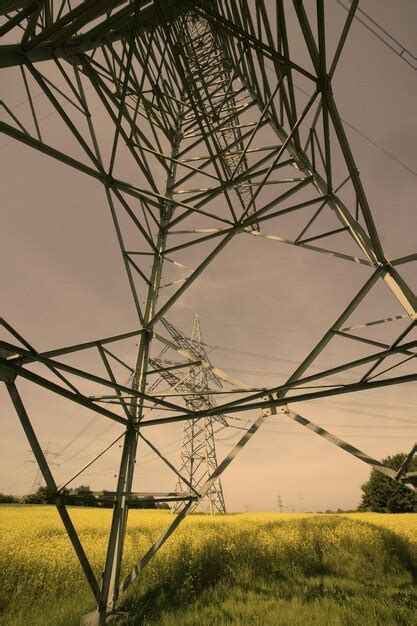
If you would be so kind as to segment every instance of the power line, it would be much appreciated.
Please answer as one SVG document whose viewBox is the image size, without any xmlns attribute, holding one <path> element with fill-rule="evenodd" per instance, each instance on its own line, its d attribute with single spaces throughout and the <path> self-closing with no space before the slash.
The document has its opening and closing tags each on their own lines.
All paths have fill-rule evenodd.
<svg viewBox="0 0 417 626">
<path fill-rule="evenodd" d="M 347 408 L 342 407 L 342 410 L 346 413 L 350 413 L 358 415 L 363 415 L 367 417 L 374 417 L 381 420 L 385 420 L 395 422 L 410 424 L 413 426 L 417 426 L 416 420 L 410 420 L 402 418 L 398 418 L 389 416 L 383 416 L 379 414 L 372 413 L 361 411 L 351 410 Z M 323 423 L 323 425 L 327 425 L 332 426 L 338 424 L 330 423 Z M 319 401 L 315 401 L 316 404 L 320 404 L 324 405 L 325 403 Z M 388 426 L 381 425 L 381 428 L 385 428 Z M 247 420 L 246 423 L 250 423 L 250 420 Z M 337 407 L 329 407 L 333 408 L 337 409 Z"/>
<path fill-rule="evenodd" d="M 41 469 L 37 462 L 36 457 L 32 460 L 27 460 L 26 463 L 32 463 L 36 465 L 36 472 L 32 484 L 30 488 L 29 493 L 35 493 L 42 485 L 43 481 L 43 477 Z M 55 459 L 61 454 L 57 453 L 54 453 L 49 450 L 50 443 L 49 441 L 46 448 L 43 452 L 44 458 L 47 460 L 49 467 L 61 465 L 55 461 L 50 461 L 49 458 L 51 457 Z"/>
<path fill-rule="evenodd" d="M 298 363 L 297 359 L 285 359 L 285 358 L 245 351 L 234 348 L 221 346 L 214 344 L 201 343 L 203 344 L 201 345 L 222 351 L 231 352 L 235 352 L 268 359 L 291 363 Z M 247 324 L 235 324 L 231 322 L 227 322 L 221 321 L 216 324 L 246 328 L 252 330 L 262 330 L 266 331 L 288 333 L 312 335 L 316 337 L 321 334 L 320 331 L 316 333 L 305 331 L 300 331 L 277 328 L 263 328 Z M 268 373 L 258 370 L 246 370 L 228 367 L 232 370 L 250 373 Z M 340 355 L 335 353 L 326 351 L 324 356 L 327 357 L 331 356 L 339 358 Z M 274 371 L 271 375 L 278 375 L 276 374 L 287 376 L 289 373 L 278 372 Z M 329 362 L 326 357 L 326 362 Z"/>
<path fill-rule="evenodd" d="M 389 33 L 364 11 L 364 10 L 357 7 L 355 13 L 354 18 L 362 24 L 366 28 L 386 46 L 410 66 L 412 69 L 417 70 L 417 57 L 414 55 L 394 37 Z M 343 0 L 350 6 L 345 6 L 342 0 L 335 0 L 341 7 L 348 12 L 352 3 L 351 0 Z M 361 14 L 361 17 L 357 14 Z"/>
<path fill-rule="evenodd" d="M 96 423 L 100 416 L 97 414 L 92 417 L 78 432 L 60 451 L 59 449 L 59 454 L 66 450 L 78 440 L 81 436 L 83 434 Z M 110 426 L 106 428 L 97 435 L 93 441 L 80 448 L 77 452 L 64 461 L 61 465 L 67 464 L 70 460 L 74 460 L 74 457 L 92 444 L 96 442 L 102 435 L 110 430 L 116 424 L 110 424 Z M 132 377 L 131 373 L 122 384 L 126 385 Z M 125 358 L 132 349 L 131 347 L 125 354 L 123 358 Z M 107 406 L 109 402 L 103 404 L 103 406 Z"/>
<path fill-rule="evenodd" d="M 367 428 L 396 429 L 405 429 L 410 430 L 411 427 L 407 426 L 390 426 L 374 424 L 338 424 L 325 422 L 321 422 L 320 425 L 325 426 L 336 428 L 341 428 L 339 427 L 346 428 L 344 427 L 353 428 Z M 417 421 L 414 428 L 417 429 Z"/>
<path fill-rule="evenodd" d="M 342 118 L 340 118 L 342 122 L 354 131 L 360 136 L 382 152 L 387 156 L 393 160 L 404 168 L 410 173 L 415 176 L 417 176 L 417 172 L 394 155 L 386 149 L 357 128 L 350 122 Z M 306 96 L 311 97 L 308 93 L 300 87 L 294 84 L 295 88 Z"/>
<path fill-rule="evenodd" d="M 413 420 L 409 420 L 404 418 L 400 418 L 389 416 L 382 415 L 365 411 L 360 411 L 346 407 L 340 407 L 346 413 L 348 413 L 360 415 L 364 415 L 368 417 L 374 417 L 378 419 L 387 420 L 405 423 L 415 424 L 416 422 Z M 338 410 L 340 408 L 336 405 L 332 406 L 328 405 L 324 402 L 314 401 L 314 403 L 331 408 Z"/>
<path fill-rule="evenodd" d="M 343 119 L 342 120 L 346 125 L 353 130 L 364 139 L 370 143 L 390 158 L 400 165 L 410 173 L 415 176 L 417 176 L 417 172 L 379 144 L 366 135 L 350 123 Z"/>
<path fill-rule="evenodd" d="M 350 122 L 342 118 L 340 118 L 344 124 L 354 131 L 360 136 L 382 152 L 413 175 L 417 177 L 417 171 L 413 170 L 412 168 L 397 157 L 357 128 Z M 311 98 L 311 94 L 310 94 L 300 87 L 294 83 L 295 88 L 306 96 Z M 265 64 L 270 70 L 276 70 L 271 64 L 266 61 Z"/>
<path fill-rule="evenodd" d="M 24 104 L 26 104 L 30 102 L 29 98 L 26 99 L 21 101 L 13 105 L 8 107 L 10 110 L 14 110 L 18 108 Z M 40 97 L 45 97 L 46 94 L 42 91 L 41 91 L 34 94 L 31 94 L 31 98 L 32 100 L 36 99 Z M 57 83 L 56 87 L 60 87 L 64 85 L 68 81 L 64 80 L 62 82 L 58 83 Z M 53 110 L 56 112 L 56 109 Z M 0 114 L 1 116 L 1 111 Z"/>
<path fill-rule="evenodd" d="M 356 437 L 360 439 L 365 438 L 369 438 L 376 439 L 374 438 L 394 439 L 410 439 L 415 436 L 414 434 L 408 435 L 366 435 L 358 433 L 340 433 L 340 436 L 349 437 Z M 304 432 L 286 431 L 270 429 L 261 429 L 260 432 L 271 434 L 283 435 L 304 436 L 311 436 L 315 434 L 314 432 Z M 230 427 L 247 432 L 248 429 L 244 427 L 236 426 Z M 236 432 L 236 437 L 240 436 Z"/>
<path fill-rule="evenodd" d="M 42 117 L 38 119 L 38 123 L 43 121 L 53 115 L 57 113 L 57 109 L 54 108 Z M 31 101 L 26 99 L 8 108 L 12 111 L 21 106 Z M 39 92 L 31 96 L 32 100 L 39 97 L 45 96 L 45 92 Z M 0 150 L 4 149 L 11 143 L 15 140 L 13 138 L 8 141 L 0 146 Z M 37 125 L 33 124 L 29 126 L 30 130 L 34 130 Z M 63 81 L 57 84 L 57 87 L 64 85 L 67 81 Z M 92 88 L 87 86 L 84 91 L 87 92 Z M 2 113 L 0 110 L 0 116 Z"/>
<path fill-rule="evenodd" d="M 95 415 L 88 421 L 86 425 L 82 427 L 80 431 L 65 445 L 61 448 L 59 452 L 60 454 L 68 448 L 84 434 L 97 420 L 99 416 Z"/>
<path fill-rule="evenodd" d="M 223 326 L 224 325 L 235 327 L 239 327 L 254 330 L 260 330 L 274 332 L 278 332 L 286 334 L 297 334 L 313 336 L 315 337 L 320 334 L 320 331 L 315 332 L 309 331 L 304 331 L 288 329 L 280 328 L 261 327 L 245 324 L 233 323 L 222 320 L 218 322 L 214 321 L 210 321 L 211 324 L 219 325 Z"/>
</svg>

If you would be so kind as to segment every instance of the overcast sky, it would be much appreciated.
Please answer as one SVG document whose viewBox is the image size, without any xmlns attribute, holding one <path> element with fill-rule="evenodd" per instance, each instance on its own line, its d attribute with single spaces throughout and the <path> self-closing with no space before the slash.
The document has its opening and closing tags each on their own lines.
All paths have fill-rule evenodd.
<svg viewBox="0 0 417 626">
<path fill-rule="evenodd" d="M 133 330 L 137 323 L 113 227 L 100 184 L 54 160 L 0 136 L 2 229 L 0 235 L 0 267 L 2 286 L 2 315 L 40 351 Z M 195 313 L 199 314 L 204 341 L 211 345 L 211 362 L 256 387 L 277 384 L 286 379 L 328 328 L 371 274 L 367 267 L 244 234 L 235 239 L 202 274 L 168 316 L 185 333 L 190 333 Z M 393 259 L 416 251 L 417 131 L 415 116 L 417 101 L 417 77 L 415 71 L 354 20 L 332 87 L 351 145 L 387 257 Z M 357 507 L 361 485 L 369 475 L 369 467 L 282 416 L 274 416 L 250 442 L 222 477 L 227 508 L 232 511 L 244 510 L 277 511 L 277 492 L 288 509 L 318 510 Z M 297 405 L 294 409 L 377 458 L 411 448 L 416 438 L 417 384 L 409 384 Z M 62 482 L 117 436 L 121 429 L 99 416 L 90 424 L 93 414 L 21 380 L 17 382 L 44 449 L 49 446 L 58 482 Z M 0 492 L 26 493 L 31 486 L 37 471 L 20 425 L 3 386 L 0 390 L 2 430 L 0 453 Z M 410 0 L 365 0 L 359 5 L 415 55 L 416 4 Z M 139 448 L 135 489 L 165 491 L 175 488 L 175 476 L 146 450 Z M 357 323 L 404 313 L 384 285 L 379 284 L 355 314 Z M 113 488 L 119 450 L 113 449 L 81 479 L 95 489 Z M 318 362 L 322 369 L 373 351 L 336 341 L 331 343 Z M 179 460 L 182 427 L 175 424 L 151 434 L 174 464 Z M 17 71 L 4 71 L 8 105 L 18 112 L 25 95 Z M 45 133 L 60 142 L 57 116 L 41 94 L 36 100 Z M 326 3 L 329 42 L 335 41 L 347 14 L 336 2 Z M 406 326 L 404 320 L 380 326 L 365 335 L 389 343 Z M 217 447 L 219 459 L 229 451 L 242 431 L 220 432 Z M 401 267 L 402 274 L 416 291 L 415 263 Z M 135 346 L 131 342 L 123 356 L 134 364 Z M 264 231 L 285 236 L 284 232 L 267 224 Z M 254 415 L 241 414 L 242 426 Z M 110 132 L 103 118 L 101 133 Z M 403 162 L 408 169 L 386 154 L 384 150 Z M 343 173 L 335 172 L 335 180 L 341 181 Z M 413 369 L 398 369 L 398 376 Z M 353 381 L 354 371 L 345 380 Z"/>
</svg>

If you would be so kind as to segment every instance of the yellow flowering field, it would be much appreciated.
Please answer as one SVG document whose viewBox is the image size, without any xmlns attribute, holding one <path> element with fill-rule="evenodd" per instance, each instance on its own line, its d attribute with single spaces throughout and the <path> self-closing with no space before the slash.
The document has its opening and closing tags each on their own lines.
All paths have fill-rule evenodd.
<svg viewBox="0 0 417 626">
<path fill-rule="evenodd" d="M 411 541 L 417 547 L 417 513 L 400 514 L 372 513 L 351 513 L 346 515 L 348 518 L 355 520 L 363 521 L 381 526 L 395 532 Z"/>
<path fill-rule="evenodd" d="M 127 611 L 141 617 L 130 623 L 147 623 L 147 611 L 162 610 L 166 624 L 170 624 L 167 614 L 171 606 L 177 609 L 182 603 L 195 601 L 210 588 L 223 585 L 248 585 L 256 578 L 279 585 L 276 589 L 294 589 L 298 583 L 308 586 L 313 581 L 329 578 L 371 585 L 384 582 L 392 588 L 408 588 L 417 574 L 417 514 L 394 515 L 361 513 L 338 515 L 292 514 L 266 514 L 238 514 L 214 517 L 195 515 L 189 517 L 168 541 L 132 588 L 124 602 Z M 5 624 L 54 624 L 76 624 L 82 614 L 93 608 L 89 591 L 57 513 L 52 506 L 24 506 L 2 505 L 0 509 L 0 606 Z M 98 579 L 102 568 L 111 513 L 108 509 L 72 507 L 70 513 Z M 127 572 L 172 520 L 170 512 L 133 510 L 130 514 L 123 571 Z M 174 619 L 192 624 L 185 615 Z M 155 614 L 151 623 L 157 623 Z"/>
</svg>

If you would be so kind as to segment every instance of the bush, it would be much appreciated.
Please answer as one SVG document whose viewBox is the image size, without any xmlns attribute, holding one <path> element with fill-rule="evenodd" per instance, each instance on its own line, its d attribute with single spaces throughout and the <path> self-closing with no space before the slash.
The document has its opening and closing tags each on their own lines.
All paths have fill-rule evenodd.
<svg viewBox="0 0 417 626">
<path fill-rule="evenodd" d="M 361 486 L 363 492 L 362 501 L 358 508 L 360 510 L 378 512 L 401 513 L 417 512 L 417 495 L 400 483 L 396 482 L 375 469 L 372 468 L 369 480 Z M 407 456 L 403 453 L 399 453 L 382 460 L 383 464 L 387 467 L 398 470 Z M 417 461 L 415 460 L 409 464 L 408 471 L 413 471 L 417 470 Z"/>
<path fill-rule="evenodd" d="M 0 504 L 12 504 L 17 502 L 18 500 L 15 496 L 11 495 L 7 495 L 2 493 L 0 493 Z"/>
</svg>

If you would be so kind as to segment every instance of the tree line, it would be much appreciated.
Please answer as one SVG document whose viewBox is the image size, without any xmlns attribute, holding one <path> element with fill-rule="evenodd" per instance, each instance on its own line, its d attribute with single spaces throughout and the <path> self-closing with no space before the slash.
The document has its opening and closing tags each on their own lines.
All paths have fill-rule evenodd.
<svg viewBox="0 0 417 626">
<path fill-rule="evenodd" d="M 112 508 L 114 500 L 114 492 L 104 490 L 99 494 L 94 493 L 88 485 L 81 485 L 71 490 L 62 490 L 66 500 L 66 504 L 77 506 L 82 506 L 106 508 Z M 33 493 L 19 497 L 0 493 L 0 503 L 5 504 L 50 504 L 54 502 L 55 495 L 51 493 L 47 487 L 41 486 Z M 129 508 L 136 509 L 170 509 L 169 504 L 162 502 L 157 502 L 153 496 L 147 496 L 146 500 L 139 497 L 132 497 L 129 503 Z"/>
<path fill-rule="evenodd" d="M 387 513 L 398 513 L 417 512 L 417 495 L 402 485 L 374 469 L 372 469 L 368 480 L 361 486 L 362 498 L 358 507 L 358 511 L 365 511 Z M 108 508 L 113 508 L 113 493 L 105 490 L 97 496 L 93 493 L 88 485 L 82 485 L 70 491 L 64 491 L 68 504 Z M 0 503 L 7 504 L 19 503 L 24 504 L 47 504 L 53 502 L 54 497 L 46 487 L 40 487 L 36 492 L 20 497 L 0 493 Z M 155 501 L 150 495 L 146 500 L 136 497 L 129 504 L 130 508 L 145 509 L 170 509 L 168 504 Z M 395 470 L 399 469 L 407 455 L 403 453 L 398 453 L 381 460 L 384 465 Z M 415 457 L 408 467 L 408 471 L 417 471 L 417 460 Z"/>
</svg>

